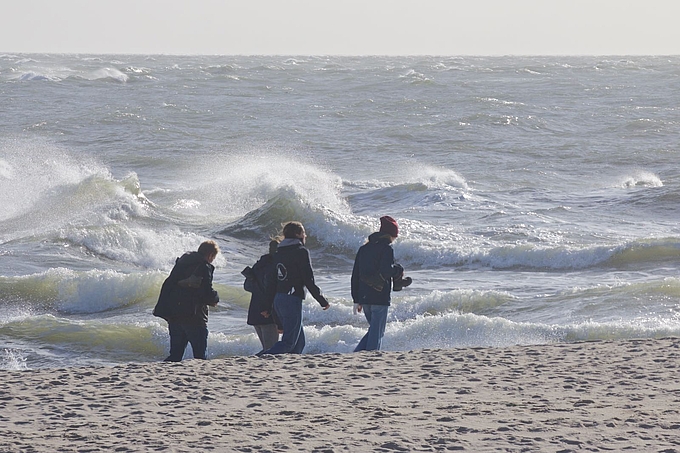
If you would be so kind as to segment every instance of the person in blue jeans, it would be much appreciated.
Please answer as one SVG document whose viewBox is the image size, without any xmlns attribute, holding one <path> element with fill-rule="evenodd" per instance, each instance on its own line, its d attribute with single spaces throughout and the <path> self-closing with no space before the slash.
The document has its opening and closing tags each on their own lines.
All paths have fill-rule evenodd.
<svg viewBox="0 0 680 453">
<path fill-rule="evenodd" d="M 331 306 L 315 283 L 309 252 L 304 246 L 307 236 L 303 225 L 299 222 L 288 222 L 283 229 L 283 237 L 278 246 L 273 258 L 275 277 L 268 280 L 274 282 L 267 290 L 274 294 L 273 307 L 283 330 L 282 338 L 270 348 L 256 355 L 292 353 L 299 354 L 304 350 L 305 344 L 302 311 L 302 303 L 306 295 L 305 287 L 326 311 Z"/>
<path fill-rule="evenodd" d="M 356 347 L 354 352 L 380 349 L 385 330 L 392 289 L 397 290 L 412 283 L 410 278 L 403 278 L 404 268 L 395 262 L 392 244 L 397 237 L 399 231 L 397 222 L 391 216 L 382 216 L 380 220 L 380 230 L 370 235 L 367 242 L 358 250 L 354 264 L 351 279 L 351 293 L 354 304 L 355 312 L 363 312 L 369 324 L 367 332 Z"/>
</svg>

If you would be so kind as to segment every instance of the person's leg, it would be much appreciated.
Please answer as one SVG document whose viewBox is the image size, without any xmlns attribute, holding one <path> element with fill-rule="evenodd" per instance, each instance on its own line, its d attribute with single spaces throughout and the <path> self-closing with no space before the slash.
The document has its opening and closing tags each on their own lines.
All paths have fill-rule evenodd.
<svg viewBox="0 0 680 453">
<path fill-rule="evenodd" d="M 302 326 L 302 300 L 298 297 L 278 293 L 275 297 L 274 304 L 275 309 L 283 328 L 283 334 L 280 341 L 276 342 L 272 347 L 264 351 L 265 354 L 279 354 L 292 352 L 298 343 Z"/>
<path fill-rule="evenodd" d="M 262 347 L 262 350 L 265 350 L 269 348 L 265 345 L 265 343 L 263 328 L 265 326 L 260 325 L 255 325 L 253 326 L 255 330 Z"/>
<path fill-rule="evenodd" d="M 189 342 L 191 343 L 193 357 L 197 359 L 206 359 L 208 332 L 207 326 L 201 325 L 191 325 L 186 328 Z"/>
<path fill-rule="evenodd" d="M 367 334 L 365 334 L 360 341 L 356 347 L 355 346 L 354 352 L 364 351 L 366 348 Z"/>
<path fill-rule="evenodd" d="M 260 339 L 262 343 L 264 350 L 271 348 L 279 339 L 278 327 L 274 324 L 267 324 L 259 326 L 262 334 Z"/>
<path fill-rule="evenodd" d="M 365 335 L 364 335 L 355 349 L 354 352 L 357 352 L 367 350 L 367 342 L 369 337 L 371 322 L 372 316 L 371 318 L 372 313 L 370 309 L 371 305 L 367 304 L 362 306 L 364 315 L 369 324 L 369 329 Z"/>
<path fill-rule="evenodd" d="M 382 339 L 383 338 L 386 324 L 388 309 L 388 305 L 369 305 L 364 307 L 367 319 L 369 322 L 369 329 L 367 333 L 366 345 L 365 350 L 380 350 Z"/>
<path fill-rule="evenodd" d="M 291 353 L 300 354 L 303 352 L 306 342 L 304 331 L 304 328 L 302 324 L 302 317 L 301 320 L 299 333 L 298 340 L 293 349 L 292 348 Z"/>
<path fill-rule="evenodd" d="M 182 324 L 171 320 L 168 325 L 170 340 L 170 355 L 163 361 L 175 362 L 179 362 L 182 360 L 188 341 L 186 333 Z"/>
</svg>

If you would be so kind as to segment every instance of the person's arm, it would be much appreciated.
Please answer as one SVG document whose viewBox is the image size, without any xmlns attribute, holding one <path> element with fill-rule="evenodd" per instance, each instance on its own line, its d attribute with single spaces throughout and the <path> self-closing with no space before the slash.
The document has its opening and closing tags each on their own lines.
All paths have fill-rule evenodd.
<svg viewBox="0 0 680 453">
<path fill-rule="evenodd" d="M 394 256 L 394 251 L 391 246 L 387 246 L 381 255 L 380 259 L 379 268 L 380 276 L 388 285 L 391 284 L 391 280 L 394 278 L 398 278 L 403 272 L 403 268 L 399 264 L 395 263 Z"/>
<path fill-rule="evenodd" d="M 207 263 L 201 266 L 201 274 L 202 278 L 201 287 L 201 298 L 202 302 L 206 305 L 212 306 L 216 306 L 219 301 L 219 296 L 217 292 L 213 288 L 212 284 L 214 267 Z"/>
<path fill-rule="evenodd" d="M 319 303 L 325 310 L 329 305 L 329 303 L 323 295 L 320 288 L 315 283 L 311 260 L 308 250 L 305 248 L 300 248 L 303 254 L 301 260 L 301 269 L 303 278 L 304 286 L 306 286 L 310 293 Z"/>
<path fill-rule="evenodd" d="M 355 258 L 355 259 L 351 276 L 351 296 L 354 303 L 357 303 L 359 296 L 360 274 L 360 267 L 359 265 L 361 249 L 359 249 Z"/>
<path fill-rule="evenodd" d="M 361 252 L 360 248 L 355 258 L 351 278 L 351 295 L 353 302 L 353 314 L 360 313 L 362 312 L 362 305 L 356 301 L 360 300 L 359 299 L 360 275 L 359 264 L 359 255 Z"/>
</svg>

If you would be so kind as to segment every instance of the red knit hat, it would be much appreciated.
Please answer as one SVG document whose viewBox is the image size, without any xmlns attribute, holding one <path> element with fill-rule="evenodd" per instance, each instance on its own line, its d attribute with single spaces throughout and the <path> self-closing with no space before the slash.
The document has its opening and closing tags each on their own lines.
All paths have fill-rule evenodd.
<svg viewBox="0 0 680 453">
<path fill-rule="evenodd" d="M 381 227 L 379 231 L 382 233 L 386 233 L 393 237 L 398 237 L 398 225 L 395 219 L 389 216 L 384 216 L 380 218 Z"/>
</svg>

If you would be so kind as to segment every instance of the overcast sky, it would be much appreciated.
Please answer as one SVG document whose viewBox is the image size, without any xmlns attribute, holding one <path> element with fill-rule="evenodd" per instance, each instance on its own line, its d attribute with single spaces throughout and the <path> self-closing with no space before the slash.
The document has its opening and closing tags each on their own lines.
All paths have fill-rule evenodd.
<svg viewBox="0 0 680 453">
<path fill-rule="evenodd" d="M 680 0 L 304 0 L 7 0 L 0 9 L 0 52 L 79 53 L 267 55 L 547 55 L 680 55 Z"/>
</svg>

